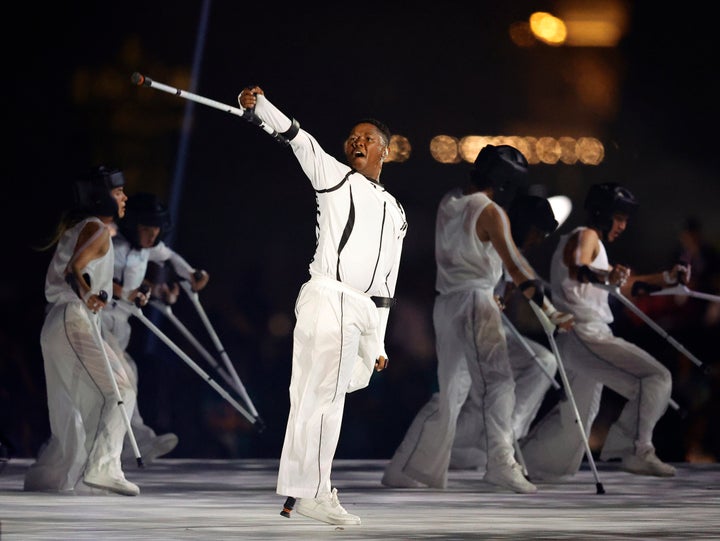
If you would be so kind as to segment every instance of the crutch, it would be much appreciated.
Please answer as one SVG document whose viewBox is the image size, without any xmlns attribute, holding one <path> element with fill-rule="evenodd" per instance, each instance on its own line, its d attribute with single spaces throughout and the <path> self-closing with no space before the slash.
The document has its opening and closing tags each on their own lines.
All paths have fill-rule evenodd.
<svg viewBox="0 0 720 541">
<path fill-rule="evenodd" d="M 504 325 L 508 328 L 528 353 L 535 361 L 550 381 L 554 389 L 562 392 L 562 388 L 555 379 L 553 374 L 551 374 L 537 356 L 537 355 L 507 316 L 504 312 L 501 311 L 501 315 L 503 320 Z"/>
<path fill-rule="evenodd" d="M 542 326 L 546 334 L 552 350 L 556 358 L 558 368 L 564 387 L 565 393 L 571 404 L 582 439 L 585 449 L 586 456 L 591 467 L 596 483 L 596 494 L 604 494 L 605 490 L 600 480 L 596 466 L 583 425 L 564 367 L 554 336 L 556 327 L 538 305 L 534 301 L 530 299 L 529 304 Z"/>
<path fill-rule="evenodd" d="M 210 107 L 215 108 L 240 117 L 257 126 L 274 138 L 277 142 L 286 146 L 290 143 L 286 138 L 266 124 L 252 111 L 247 109 L 243 111 L 242 109 L 180 89 L 161 83 L 155 81 L 148 77 L 137 72 L 134 72 L 131 77 L 132 83 L 139 86 L 143 86 L 157 89 Z"/>
<path fill-rule="evenodd" d="M 664 295 L 681 295 L 688 296 L 711 301 L 714 302 L 720 302 L 720 296 L 706 293 L 693 291 L 683 284 L 679 284 L 669 288 L 665 288 L 649 293 L 653 296 Z"/>
<path fill-rule="evenodd" d="M 191 300 L 197 311 L 228 371 L 231 375 L 234 382 L 234 387 L 240 394 L 257 422 L 259 427 L 263 427 L 264 424 L 253 404 L 234 367 L 231 361 L 199 300 L 199 296 L 197 292 L 193 290 L 191 284 L 185 280 L 180 280 L 179 284 Z"/>
<path fill-rule="evenodd" d="M 136 317 L 150 330 L 157 336 L 180 357 L 197 373 L 202 377 L 224 398 L 240 413 L 251 423 L 255 423 L 256 419 L 244 408 L 223 388 L 215 381 L 201 368 L 183 351 L 147 318 L 139 307 L 133 305 L 123 301 L 116 301 L 116 306 L 128 313 Z"/>
<path fill-rule="evenodd" d="M 170 305 L 152 298 L 149 302 L 150 305 L 159 311 L 169 319 L 185 337 L 201 354 L 208 362 L 220 375 L 228 386 L 237 390 L 235 383 L 225 369 L 219 365 L 215 359 L 178 318 L 173 312 Z"/>
<path fill-rule="evenodd" d="M 694 364 L 703 369 L 705 374 L 710 374 L 710 368 L 704 364 L 671 336 L 661 327 L 621 293 L 620 288 L 616 285 L 608 285 L 592 282 L 593 286 L 606 290 L 620 301 L 654 330 L 664 338 L 679 351 L 688 357 Z M 656 287 L 642 282 L 635 282 L 632 288 L 633 294 L 643 290 L 651 290 Z M 671 400 L 671 406 L 677 409 L 677 404 Z"/>
<path fill-rule="evenodd" d="M 550 381 L 554 389 L 560 392 L 559 400 L 564 400 L 566 397 L 563 389 L 556 381 L 553 374 L 550 373 L 527 342 L 507 316 L 504 311 L 500 311 L 504 324 L 511 332 L 532 358 Z M 526 478 L 528 477 L 528 470 L 520 447 L 516 438 L 513 434 L 513 444 L 517 460 L 521 467 Z"/>
<path fill-rule="evenodd" d="M 109 378 L 112 384 L 118 407 L 120 408 L 127 431 L 138 467 L 142 468 L 144 465 L 131 424 L 129 417 L 125 408 L 124 402 L 120 393 L 110 360 L 105 349 L 100 326 L 101 322 L 100 316 L 97 316 L 93 325 L 95 330 L 94 339 L 102 352 L 105 362 Z M 101 290 L 97 295 L 103 302 L 107 302 L 108 296 L 107 291 Z"/>
</svg>

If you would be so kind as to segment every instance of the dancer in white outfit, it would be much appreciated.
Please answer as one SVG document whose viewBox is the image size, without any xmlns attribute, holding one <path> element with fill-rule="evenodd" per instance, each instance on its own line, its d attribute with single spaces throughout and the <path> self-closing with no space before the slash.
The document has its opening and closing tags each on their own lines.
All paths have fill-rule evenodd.
<svg viewBox="0 0 720 541">
<path fill-rule="evenodd" d="M 195 277 L 195 269 L 161 240 L 170 227 L 169 213 L 166 207 L 154 194 L 141 192 L 130 196 L 126 204 L 126 215 L 118 224 L 119 232 L 112 238 L 115 256 L 113 287 L 113 298 L 145 306 L 150 297 L 152 289 L 159 291 L 158 285 L 147 282 L 146 277 L 149 262 L 164 263 L 169 261 L 178 276 L 189 281 L 197 292 L 208 283 L 209 275 L 203 270 Z M 119 357 L 124 358 L 129 367 L 134 389 L 138 393 L 138 370 L 136 362 L 127 350 L 131 336 L 130 313 L 110 303 L 103 311 L 102 319 L 104 335 L 109 344 L 114 347 Z M 137 403 L 131 417 L 131 425 L 141 456 L 146 464 L 172 451 L 178 443 L 178 436 L 173 433 L 157 434 L 154 429 L 146 424 Z M 123 463 L 135 462 L 134 451 L 127 437 L 122 455 Z"/>
<path fill-rule="evenodd" d="M 534 352 L 534 356 L 530 354 L 520 340 L 504 323 L 509 359 L 515 383 L 515 404 L 512 417 L 513 432 L 516 440 L 523 438 L 527 433 L 540 408 L 557 369 L 557 362 L 553 353 L 546 346 L 524 335 L 522 340 Z M 533 195 L 522 195 L 515 198 L 508 211 L 513 240 L 521 253 L 539 244 L 559 227 L 548 199 Z M 461 409 L 457 422 L 456 433 L 450 461 L 450 469 L 484 469 L 487 458 L 482 444 L 483 436 L 477 421 L 482 413 L 472 400 L 467 400 Z M 496 288 L 495 293 L 501 300 L 501 308 L 516 289 L 509 276 L 505 274 Z M 440 398 L 437 392 L 432 399 Z"/>
<path fill-rule="evenodd" d="M 676 284 L 683 274 L 689 277 L 690 267 L 678 265 L 662 273 L 632 276 L 629 269 L 621 265 L 610 265 L 603 241 L 614 242 L 625 229 L 629 218 L 638 205 L 630 190 L 615 183 L 602 183 L 591 187 L 584 203 L 589 215 L 587 226 L 579 227 L 561 238 L 551 261 L 551 278 L 553 299 L 559 308 L 573 312 L 577 322 L 573 332 L 558 336 L 557 343 L 579 413 L 584 422 L 584 430 L 588 435 L 599 409 L 603 385 L 607 386 L 627 399 L 619 418 L 612 425 L 602 448 L 600 459 L 622 459 L 621 467 L 631 473 L 660 476 L 674 476 L 675 468 L 657 459 L 652 441 L 653 428 L 669 406 L 672 385 L 670 372 L 652 356 L 632 343 L 614 335 L 610 327 L 613 317 L 608 301 L 608 290 L 594 286 L 592 282 L 617 285 L 626 297 L 632 290 L 633 284 L 641 281 L 653 286 L 668 287 Z M 559 403 L 534 426 L 523 443 L 522 451 L 531 479 L 551 479 L 574 474 L 579 470 L 585 449 L 571 404 L 565 401 Z"/>
<path fill-rule="evenodd" d="M 479 152 L 465 189 L 455 188 L 446 194 L 439 205 L 436 224 L 437 295 L 433 312 L 438 364 L 439 401 L 433 412 L 423 408 L 415 418 L 385 471 L 382 484 L 393 487 L 407 487 L 427 485 L 434 488 L 445 488 L 458 415 L 466 400 L 473 401 L 478 412 L 479 431 L 484 434 L 483 444 L 488 458 L 484 479 L 491 484 L 520 493 L 536 492 L 536 487 L 526 480 L 514 456 L 512 418 L 515 400 L 513 375 L 509 361 L 500 310 L 494 296 L 494 289 L 502 275 L 503 267 L 528 298 L 532 298 L 556 324 L 566 329 L 572 327 L 572 316 L 558 312 L 544 296 L 540 283 L 512 240 L 507 215 L 500 205 L 508 205 L 525 179 L 528 161 L 516 148 L 506 145 L 488 145 Z"/>
<path fill-rule="evenodd" d="M 40 336 L 45 371 L 51 436 L 26 474 L 24 486 L 25 490 L 57 491 L 61 492 L 90 491 L 85 485 L 131 496 L 139 494 L 138 486 L 126 480 L 121 467 L 120 457 L 127 426 L 115 392 L 114 379 L 128 413 L 134 408 L 136 396 L 125 364 L 100 336 L 98 319 L 112 288 L 114 254 L 112 249 L 110 227 L 116 215 L 122 218 L 126 199 L 122 172 L 100 166 L 90 180 L 76 183 L 79 208 L 67 214 L 61 223 L 55 241 L 57 245 L 46 276 L 45 293 L 49 306 Z"/>
<path fill-rule="evenodd" d="M 290 410 L 278 473 L 277 494 L 289 496 L 283 513 L 286 517 L 298 497 L 296 511 L 302 515 L 333 524 L 360 524 L 360 518 L 347 512 L 339 503 L 335 489 L 331 486 L 331 468 L 340 433 L 346 393 L 368 386 L 373 370 L 382 370 L 387 363 L 384 341 L 390 306 L 394 295 L 407 223 L 403 208 L 379 181 L 383 163 L 389 152 L 390 133 L 385 125 L 375 119 L 364 119 L 354 125 L 344 145 L 347 166 L 323 150 L 315 139 L 270 103 L 259 87 L 243 89 L 239 97 L 239 104 L 285 137 L 315 191 L 317 205 L 316 250 L 309 267 L 310 280 L 303 284 L 297 299 L 290 390 Z"/>
</svg>

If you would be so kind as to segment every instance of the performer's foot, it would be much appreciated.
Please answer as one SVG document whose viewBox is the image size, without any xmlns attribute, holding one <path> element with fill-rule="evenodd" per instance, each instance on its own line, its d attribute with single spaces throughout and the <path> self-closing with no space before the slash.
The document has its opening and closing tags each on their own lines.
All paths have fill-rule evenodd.
<svg viewBox="0 0 720 541">
<path fill-rule="evenodd" d="M 294 510 L 301 515 L 334 525 L 357 525 L 361 524 L 360 517 L 348 513 L 339 502 L 337 495 L 337 489 L 333 488 L 331 493 L 317 498 L 306 498 L 298 499 Z"/>
<path fill-rule="evenodd" d="M 154 437 L 142 442 L 138 442 L 139 451 L 144 463 L 147 464 L 157 458 L 165 455 L 169 453 L 177 446 L 179 439 L 174 433 L 166 433 Z M 124 467 L 134 463 L 136 459 L 133 448 L 126 441 L 122 456 L 122 460 Z"/>
<path fill-rule="evenodd" d="M 384 486 L 392 488 L 423 488 L 425 485 L 404 473 L 389 466 L 385 471 L 381 481 Z"/>
<path fill-rule="evenodd" d="M 122 474 L 111 475 L 107 473 L 98 471 L 91 471 L 85 473 L 83 480 L 86 485 L 96 488 L 104 489 L 119 494 L 130 496 L 135 496 L 139 495 L 140 491 L 139 487 L 135 484 L 126 480 Z"/>
<path fill-rule="evenodd" d="M 636 474 L 663 477 L 671 477 L 676 475 L 676 469 L 672 466 L 663 462 L 656 456 L 652 449 L 640 455 L 635 454 L 624 457 L 621 464 L 621 468 L 625 471 Z"/>
<path fill-rule="evenodd" d="M 499 487 L 508 489 L 518 493 L 533 493 L 537 492 L 537 487 L 526 479 L 523 473 L 522 467 L 517 463 L 511 464 L 501 464 L 489 465 L 484 477 L 484 481 Z"/>
</svg>

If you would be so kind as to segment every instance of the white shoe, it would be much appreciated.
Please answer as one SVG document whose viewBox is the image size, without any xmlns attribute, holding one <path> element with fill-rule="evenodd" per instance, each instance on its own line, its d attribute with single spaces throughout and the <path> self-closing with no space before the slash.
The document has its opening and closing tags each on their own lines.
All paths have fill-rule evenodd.
<svg viewBox="0 0 720 541">
<path fill-rule="evenodd" d="M 384 486 L 394 488 L 421 488 L 425 486 L 424 484 L 405 474 L 392 468 L 388 467 L 385 471 L 381 481 Z"/>
<path fill-rule="evenodd" d="M 526 479 L 519 464 L 515 462 L 516 463 L 510 464 L 489 465 L 484 477 L 484 481 L 497 486 L 511 490 L 517 493 L 537 493 L 537 487 Z"/>
<path fill-rule="evenodd" d="M 106 473 L 94 472 L 87 472 L 84 476 L 83 480 L 85 484 L 91 487 L 108 490 L 120 494 L 130 496 L 135 496 L 139 495 L 140 491 L 139 487 L 135 484 L 127 480 L 121 475 L 112 476 Z"/>
<path fill-rule="evenodd" d="M 622 459 L 621 468 L 625 471 L 636 474 L 663 477 L 670 477 L 675 476 L 676 470 L 674 467 L 661 461 L 655 454 L 653 450 L 650 450 L 641 455 L 634 454 L 626 456 Z"/>
<path fill-rule="evenodd" d="M 306 498 L 299 498 L 294 509 L 301 515 L 334 525 L 357 525 L 361 524 L 360 517 L 348 513 L 339 502 L 337 495 L 337 489 L 333 488 L 331 493 L 314 499 Z"/>
<path fill-rule="evenodd" d="M 161 456 L 168 454 L 177 446 L 179 439 L 174 433 L 167 433 L 155 437 L 138 444 L 139 451 L 144 463 L 149 463 Z M 122 455 L 122 459 L 123 465 L 127 465 L 134 464 L 136 460 L 132 446 L 126 445 Z"/>
</svg>

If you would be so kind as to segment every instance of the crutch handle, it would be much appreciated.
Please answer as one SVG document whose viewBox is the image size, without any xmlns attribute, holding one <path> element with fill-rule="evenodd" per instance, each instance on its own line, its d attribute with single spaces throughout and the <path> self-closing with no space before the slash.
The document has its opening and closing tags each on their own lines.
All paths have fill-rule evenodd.
<svg viewBox="0 0 720 541">
<path fill-rule="evenodd" d="M 148 284 L 143 284 L 138 288 L 138 292 L 144 294 L 142 295 L 146 295 L 150 290 L 150 288 L 146 285 Z M 134 303 L 136 307 L 141 308 L 142 306 L 141 299 L 136 296 L 134 302 Z"/>
</svg>

